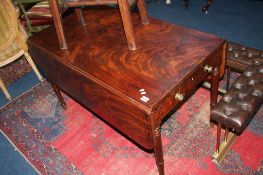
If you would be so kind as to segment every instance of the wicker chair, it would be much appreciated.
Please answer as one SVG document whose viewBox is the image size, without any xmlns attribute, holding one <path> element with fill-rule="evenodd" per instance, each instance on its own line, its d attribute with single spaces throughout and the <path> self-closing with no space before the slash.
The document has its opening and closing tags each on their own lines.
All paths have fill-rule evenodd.
<svg viewBox="0 0 263 175">
<path fill-rule="evenodd" d="M 39 79 L 40 80 L 42 81 L 43 79 L 32 60 L 29 54 L 28 53 L 28 49 L 26 43 L 26 34 L 19 23 L 17 18 L 17 14 L 11 1 L 9 0 L 0 0 L 0 67 L 1 67 L 5 66 L 21 57 L 23 55 L 25 56 L 26 60 L 27 60 Z M 3 91 L 5 95 L 8 99 L 11 99 L 11 96 L 7 90 L 7 89 L 1 79 L 0 80 L 0 86 Z"/>
</svg>

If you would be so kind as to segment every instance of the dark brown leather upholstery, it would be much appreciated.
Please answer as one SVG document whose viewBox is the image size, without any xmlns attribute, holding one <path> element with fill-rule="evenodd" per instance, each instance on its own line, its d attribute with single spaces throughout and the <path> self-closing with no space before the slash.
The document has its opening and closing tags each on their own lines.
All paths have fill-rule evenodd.
<svg viewBox="0 0 263 175">
<path fill-rule="evenodd" d="M 229 91 L 211 111 L 211 119 L 221 124 L 227 128 L 233 129 L 236 134 L 240 134 L 242 132 L 258 110 L 262 104 L 263 100 L 263 63 L 255 60 L 254 64 L 250 65 L 249 67 L 243 74 L 235 83 Z"/>
<path fill-rule="evenodd" d="M 248 47 L 243 46 L 239 44 L 229 42 L 228 45 L 227 61 L 226 65 L 239 71 L 242 71 L 246 69 L 251 65 L 254 64 L 255 60 L 259 61 L 263 63 L 263 51 L 261 51 Z"/>
</svg>

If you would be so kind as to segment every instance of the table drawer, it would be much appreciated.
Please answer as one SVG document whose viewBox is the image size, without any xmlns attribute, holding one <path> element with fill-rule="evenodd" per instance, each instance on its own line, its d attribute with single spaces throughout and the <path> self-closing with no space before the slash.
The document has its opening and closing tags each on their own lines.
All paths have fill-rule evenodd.
<svg viewBox="0 0 263 175">
<path fill-rule="evenodd" d="M 182 96 L 184 97 L 194 91 L 193 90 L 193 89 L 208 76 L 212 71 L 216 64 L 217 63 L 213 63 L 213 59 L 209 60 L 200 65 L 197 70 L 183 81 L 182 82 L 176 90 L 172 94 L 174 98 L 178 101 L 183 101 Z"/>
<path fill-rule="evenodd" d="M 220 65 L 221 63 L 221 59 L 215 59 L 216 57 L 220 58 L 220 54 L 216 54 L 218 55 L 212 55 L 207 58 L 205 62 L 204 62 L 197 67 L 197 70 L 193 70 L 192 73 L 183 80 L 168 97 L 166 100 L 157 107 L 155 112 L 158 112 L 159 116 L 158 120 L 161 120 L 166 115 L 176 106 L 181 103 L 181 104 L 186 101 L 186 99 L 196 90 L 194 90 L 197 86 L 200 83 L 204 80 L 205 80 L 207 76 L 209 76 L 214 68 L 215 67 Z"/>
</svg>

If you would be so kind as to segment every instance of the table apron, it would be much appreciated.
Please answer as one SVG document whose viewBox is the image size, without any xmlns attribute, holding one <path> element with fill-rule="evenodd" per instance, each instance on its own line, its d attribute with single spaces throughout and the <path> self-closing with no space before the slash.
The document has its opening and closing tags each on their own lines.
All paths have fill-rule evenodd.
<svg viewBox="0 0 263 175">
<path fill-rule="evenodd" d="M 48 81 L 56 85 L 64 92 L 77 101 L 85 107 L 90 111 L 96 114 L 104 121 L 109 124 L 129 138 L 131 139 L 140 145 L 148 149 L 153 149 L 152 137 L 151 132 L 150 126 L 149 115 L 144 111 L 128 101 L 117 95 L 88 78 L 84 75 L 55 59 L 53 55 L 42 51 L 37 47 L 29 45 L 30 52 L 32 57 L 34 61 L 39 67 L 41 71 Z"/>
<path fill-rule="evenodd" d="M 223 47 L 220 47 L 208 56 L 203 63 L 199 65 L 196 69 L 192 71 L 192 73 L 185 77 L 174 89 L 167 98 L 163 98 L 165 99 L 155 108 L 155 111 L 153 115 L 157 117 L 156 118 L 155 120 L 160 121 L 170 112 L 175 110 L 183 104 L 196 90 L 196 89 L 200 83 L 206 80 L 210 76 L 211 72 L 205 71 L 205 66 L 212 66 L 212 68 L 223 66 L 222 64 L 223 60 L 224 49 L 224 45 L 221 46 Z M 182 100 L 177 100 L 179 99 L 175 98 L 176 94 L 180 94 L 184 97 L 183 98 Z"/>
</svg>

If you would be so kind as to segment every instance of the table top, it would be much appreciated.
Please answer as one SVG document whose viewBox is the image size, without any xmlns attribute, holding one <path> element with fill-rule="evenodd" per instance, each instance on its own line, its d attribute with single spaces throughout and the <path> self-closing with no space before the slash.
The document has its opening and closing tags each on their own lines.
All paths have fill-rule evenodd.
<svg viewBox="0 0 263 175">
<path fill-rule="evenodd" d="M 150 110 L 154 108 L 162 99 L 169 95 L 178 84 L 199 65 L 215 50 L 226 41 L 215 36 L 151 18 L 149 25 L 142 25 L 139 15 L 134 14 L 132 20 L 134 28 L 137 47 L 137 51 L 129 51 L 127 46 L 123 28 L 119 12 L 115 9 L 102 9 L 100 10 L 88 9 L 84 11 L 84 15 L 87 25 L 82 27 L 75 15 L 70 15 L 63 19 L 64 29 L 68 46 L 68 50 L 60 50 L 58 41 L 54 27 L 50 27 L 39 34 L 30 38 L 29 42 L 51 54 L 62 63 L 68 66 L 95 81 L 99 83 L 135 104 L 142 106 Z M 142 96 L 147 97 L 142 100 Z M 142 93 L 143 89 L 145 93 Z"/>
</svg>

